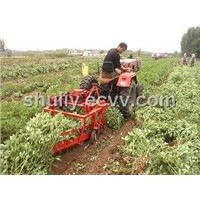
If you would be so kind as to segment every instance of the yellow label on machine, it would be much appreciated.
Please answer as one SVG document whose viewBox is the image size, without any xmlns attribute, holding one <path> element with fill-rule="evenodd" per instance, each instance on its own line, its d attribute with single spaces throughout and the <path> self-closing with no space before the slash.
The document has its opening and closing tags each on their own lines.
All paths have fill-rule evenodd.
<svg viewBox="0 0 200 200">
<path fill-rule="evenodd" d="M 89 72 L 89 68 L 84 62 L 82 65 L 82 74 L 83 76 L 87 76 Z"/>
</svg>

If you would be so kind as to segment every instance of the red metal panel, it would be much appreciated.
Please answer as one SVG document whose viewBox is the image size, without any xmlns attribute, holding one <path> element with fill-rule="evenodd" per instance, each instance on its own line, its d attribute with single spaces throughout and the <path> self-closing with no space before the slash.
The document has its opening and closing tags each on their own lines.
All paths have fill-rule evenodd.
<svg viewBox="0 0 200 200">
<path fill-rule="evenodd" d="M 124 73 L 122 73 L 119 77 L 117 84 L 118 87 L 129 87 L 131 83 L 131 80 L 135 75 L 136 77 L 136 73 L 134 72 L 129 72 L 131 73 L 126 72 Z"/>
</svg>

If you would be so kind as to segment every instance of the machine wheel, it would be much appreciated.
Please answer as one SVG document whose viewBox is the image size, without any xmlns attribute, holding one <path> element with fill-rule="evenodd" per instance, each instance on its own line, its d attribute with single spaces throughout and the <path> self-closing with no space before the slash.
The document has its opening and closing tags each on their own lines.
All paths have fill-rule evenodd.
<svg viewBox="0 0 200 200">
<path fill-rule="evenodd" d="M 98 134 L 96 130 L 92 130 L 91 135 L 89 141 L 90 146 L 92 144 L 97 140 L 98 136 Z"/>
<path fill-rule="evenodd" d="M 134 81 L 133 81 L 130 87 L 128 88 L 121 88 L 120 94 L 119 105 L 120 107 L 119 108 L 121 112 L 124 117 L 124 118 L 128 118 L 129 117 L 133 114 L 136 104 L 136 100 L 137 96 L 136 91 L 136 85 Z"/>
<path fill-rule="evenodd" d="M 143 94 L 143 87 L 141 85 L 137 84 L 136 85 L 136 97 L 142 96 Z"/>
<path fill-rule="evenodd" d="M 93 144 L 94 144 L 94 143 L 97 139 L 99 134 L 98 131 L 97 131 L 93 129 L 92 131 L 88 142 L 84 149 L 84 150 L 88 149 L 89 146 Z"/>
<path fill-rule="evenodd" d="M 95 77 L 89 75 L 85 77 L 81 80 L 80 87 L 80 89 L 84 89 L 89 91 L 92 87 L 93 82 L 94 83 L 98 83 L 98 82 Z"/>
</svg>

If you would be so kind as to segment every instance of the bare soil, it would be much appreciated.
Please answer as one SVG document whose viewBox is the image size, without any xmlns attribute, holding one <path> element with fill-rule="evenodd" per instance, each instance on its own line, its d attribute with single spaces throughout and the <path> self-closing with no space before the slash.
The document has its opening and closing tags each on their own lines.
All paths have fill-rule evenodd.
<svg viewBox="0 0 200 200">
<path fill-rule="evenodd" d="M 97 174 L 112 174 L 112 172 L 107 171 L 102 168 L 109 160 L 116 160 L 120 159 L 119 146 L 124 143 L 123 137 L 124 137 L 131 131 L 136 127 L 140 125 L 140 122 L 136 119 L 131 119 L 125 122 L 122 127 L 118 130 L 113 130 L 107 127 L 103 130 L 97 141 L 92 145 L 91 145 L 85 150 L 86 143 L 75 147 L 62 153 L 61 161 L 57 161 L 52 168 L 52 173 L 57 175 L 60 174 L 84 174 L 82 175 L 90 174 L 88 175 Z"/>
</svg>

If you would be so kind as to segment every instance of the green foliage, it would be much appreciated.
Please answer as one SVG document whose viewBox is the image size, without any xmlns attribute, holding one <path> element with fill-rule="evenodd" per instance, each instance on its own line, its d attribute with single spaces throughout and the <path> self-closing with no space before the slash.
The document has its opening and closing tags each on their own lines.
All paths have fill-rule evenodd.
<svg viewBox="0 0 200 200">
<path fill-rule="evenodd" d="M 192 27 L 188 29 L 187 33 L 184 34 L 181 41 L 181 46 L 182 54 L 186 53 L 190 55 L 193 53 L 195 53 L 198 59 L 199 57 L 200 59 L 200 27 Z"/>
<path fill-rule="evenodd" d="M 138 161 L 142 158 L 148 158 L 143 167 L 145 170 L 144 174 L 199 174 L 200 156 L 199 152 L 200 148 L 199 142 L 200 138 L 199 132 L 200 128 L 200 109 L 199 88 L 200 68 L 177 67 L 170 75 L 166 83 L 161 86 L 157 92 L 158 95 L 174 95 L 176 100 L 176 107 L 162 108 L 155 108 L 147 107 L 137 110 L 137 117 L 143 122 L 141 127 L 135 129 L 125 137 L 125 145 L 120 148 L 123 154 L 131 156 L 132 160 L 130 165 L 132 169 L 132 173 L 138 173 L 137 169 Z"/>
<path fill-rule="evenodd" d="M 20 130 L 20 132 L 10 137 L 11 138 L 1 145 L 1 150 L 0 154 L 1 160 L 1 166 L 2 174 L 37 174 L 50 174 L 50 168 L 53 163 L 57 158 L 52 156 L 51 151 L 53 146 L 57 141 L 61 141 L 68 138 L 60 136 L 60 133 L 64 132 L 71 129 L 80 127 L 81 123 L 67 118 L 60 114 L 58 114 L 53 117 L 48 113 L 42 113 L 38 114 L 28 122 L 24 129 Z M 73 135 L 71 135 L 71 136 L 73 139 Z"/>
<path fill-rule="evenodd" d="M 13 101 L 14 102 L 2 102 L 1 105 L 1 141 L 3 142 L 9 138 L 10 136 L 15 134 L 22 128 L 23 128 L 27 121 L 34 116 L 37 112 L 41 112 L 41 108 L 31 107 L 28 108 L 23 105 L 22 103 Z"/>
<path fill-rule="evenodd" d="M 105 121 L 108 126 L 109 127 L 114 129 L 118 129 L 122 126 L 124 119 L 121 113 L 118 108 L 114 107 L 109 107 L 106 111 L 105 117 Z"/>
<path fill-rule="evenodd" d="M 70 63 L 66 64 L 64 64 L 54 65 L 53 63 L 51 64 L 37 64 L 33 66 L 33 65 L 24 66 L 22 65 L 16 65 L 10 66 L 5 68 L 5 67 L 2 68 L 1 77 L 2 80 L 11 80 L 19 78 L 27 78 L 31 76 L 34 76 L 40 74 L 44 74 L 52 72 L 55 72 L 61 70 L 67 69 L 73 67 L 77 67 L 74 65 L 70 65 Z"/>
<path fill-rule="evenodd" d="M 145 94 L 145 96 L 152 95 L 152 93 L 155 88 L 155 86 L 160 85 L 160 82 L 164 81 L 168 76 L 171 71 L 173 70 L 174 64 L 174 59 L 162 59 L 160 60 L 154 61 L 150 60 L 146 61 L 142 61 L 142 65 L 141 69 L 137 74 L 137 78 L 140 84 L 143 85 Z"/>
</svg>

